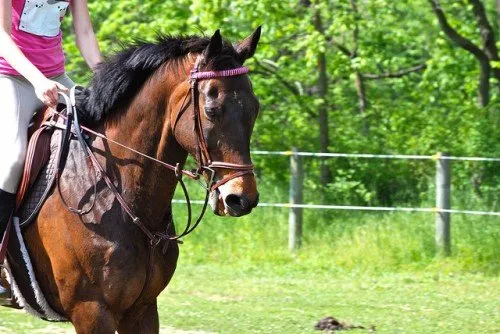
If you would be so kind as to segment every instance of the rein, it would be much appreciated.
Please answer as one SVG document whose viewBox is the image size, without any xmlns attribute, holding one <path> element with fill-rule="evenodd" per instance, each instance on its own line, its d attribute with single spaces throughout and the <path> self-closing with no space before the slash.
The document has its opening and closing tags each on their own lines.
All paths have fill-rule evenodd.
<svg viewBox="0 0 500 334">
<path fill-rule="evenodd" d="M 165 254 L 170 241 L 182 242 L 179 239 L 191 233 L 200 223 L 206 211 L 210 193 L 235 178 L 254 173 L 254 164 L 236 164 L 219 161 L 212 161 L 209 151 L 207 142 L 203 132 L 202 119 L 199 103 L 199 92 L 198 85 L 200 80 L 224 77 L 238 76 L 250 72 L 246 66 L 233 69 L 220 71 L 199 71 L 199 65 L 202 58 L 199 56 L 196 61 L 194 67 L 190 72 L 190 88 L 184 100 L 184 102 L 190 93 L 194 111 L 194 125 L 197 144 L 197 158 L 198 168 L 192 171 L 181 169 L 179 162 L 175 165 L 169 164 L 120 143 L 100 133 L 79 124 L 76 107 L 75 90 L 76 86 L 71 89 L 69 98 L 65 93 L 59 93 L 64 99 L 67 106 L 70 106 L 65 115 L 54 110 L 53 114 L 67 121 L 65 126 L 48 122 L 47 125 L 54 126 L 63 129 L 63 141 L 68 138 L 70 133 L 76 136 L 82 147 L 88 166 L 95 171 L 94 198 L 91 207 L 84 211 L 72 208 L 65 201 L 60 190 L 60 178 L 64 165 L 59 165 L 57 187 L 63 202 L 71 212 L 82 215 L 91 211 L 95 204 L 97 191 L 96 186 L 98 173 L 102 176 L 108 187 L 112 191 L 122 208 L 148 238 L 153 249 L 163 241 L 167 241 L 162 249 Z M 151 232 L 134 213 L 111 180 L 104 169 L 98 161 L 94 153 L 83 137 L 82 131 L 117 145 L 138 155 L 155 162 L 174 172 L 177 179 L 181 186 L 187 203 L 188 217 L 186 226 L 183 232 L 178 235 L 170 235 L 167 232 L 172 222 L 171 220 L 167 226 L 165 233 Z M 192 212 L 191 203 L 187 189 L 182 179 L 183 175 L 198 181 L 205 172 L 207 176 L 206 191 L 204 204 L 200 214 L 195 223 L 192 225 Z M 219 168 L 235 171 L 219 180 L 215 180 L 216 172 Z M 182 103 L 173 128 L 175 133 L 175 125 L 185 109 L 183 109 L 184 103 Z M 67 150 L 63 149 L 61 155 L 68 154 Z"/>
</svg>

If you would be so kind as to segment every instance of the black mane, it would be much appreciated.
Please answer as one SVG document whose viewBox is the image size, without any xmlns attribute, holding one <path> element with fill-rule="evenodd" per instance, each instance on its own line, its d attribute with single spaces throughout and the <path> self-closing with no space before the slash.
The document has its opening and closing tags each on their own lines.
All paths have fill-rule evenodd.
<svg viewBox="0 0 500 334">
<path fill-rule="evenodd" d="M 89 89 L 80 89 L 77 94 L 77 110 L 82 123 L 87 124 L 95 124 L 116 110 L 127 105 L 137 93 L 146 81 L 158 68 L 169 60 L 178 59 L 190 53 L 200 53 L 210 44 L 210 38 L 195 36 L 176 37 L 168 36 L 159 36 L 156 42 L 147 42 L 141 41 L 129 46 L 122 51 L 112 56 L 99 65 L 93 78 Z M 235 50 L 230 43 L 224 41 L 221 53 L 214 58 L 209 60 L 209 66 L 214 70 L 218 70 L 232 66 L 242 65 Z"/>
</svg>

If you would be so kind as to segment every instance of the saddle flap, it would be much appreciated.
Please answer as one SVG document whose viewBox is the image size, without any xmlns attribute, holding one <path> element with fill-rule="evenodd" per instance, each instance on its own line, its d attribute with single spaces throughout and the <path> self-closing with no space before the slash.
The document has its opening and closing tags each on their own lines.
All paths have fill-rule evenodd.
<svg viewBox="0 0 500 334">
<path fill-rule="evenodd" d="M 47 163 L 50 156 L 50 145 L 53 129 L 47 127 L 42 125 L 51 118 L 51 109 L 47 108 L 36 115 L 34 119 L 34 123 L 29 131 L 29 142 L 23 174 L 17 194 L 16 201 L 16 210 L 20 207 L 26 194 L 30 187 L 36 180 L 41 170 Z"/>
</svg>

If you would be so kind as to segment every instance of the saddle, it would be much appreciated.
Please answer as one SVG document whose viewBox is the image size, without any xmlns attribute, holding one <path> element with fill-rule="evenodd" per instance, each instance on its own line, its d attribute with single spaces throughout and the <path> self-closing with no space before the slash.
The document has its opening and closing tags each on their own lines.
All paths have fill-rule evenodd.
<svg viewBox="0 0 500 334">
<path fill-rule="evenodd" d="M 26 160 L 20 185 L 18 189 L 16 201 L 16 211 L 19 211 L 28 192 L 33 186 L 42 169 L 46 166 L 49 160 L 51 148 L 50 145 L 53 130 L 41 125 L 50 119 L 52 111 L 48 107 L 36 113 L 28 130 L 28 137 L 29 143 Z M 7 276 L 7 271 L 1 270 L 3 266 L 0 269 L 0 286 L 5 287 L 7 294 L 11 298 L 5 298 L 1 305 L 9 307 L 22 308 L 18 303 L 14 297 Z M 11 247 L 12 242 L 11 238 L 17 238 L 15 228 L 12 228 L 12 221 L 8 227 L 0 251 L 0 264 L 7 254 L 7 246 Z M 41 199 L 41 194 L 35 198 Z"/>
<path fill-rule="evenodd" d="M 15 215 L 10 224 L 7 235 L 2 246 L 8 248 L 1 251 L 7 251 L 7 260 L 5 267 L 8 279 L 12 293 L 16 297 L 11 299 L 11 307 L 22 308 L 29 313 L 43 319 L 49 319 L 57 321 L 64 321 L 65 319 L 52 310 L 46 301 L 36 279 L 28 252 L 24 243 L 21 228 L 25 227 L 35 220 L 46 199 L 51 195 L 57 181 L 58 173 L 64 169 L 66 157 L 71 140 L 75 133 L 70 113 L 65 113 L 65 105 L 60 104 L 56 109 L 47 108 L 38 112 L 35 116 L 28 132 L 29 144 L 23 174 L 17 194 Z"/>
<path fill-rule="evenodd" d="M 22 178 L 18 189 L 16 201 L 16 211 L 20 209 L 27 194 L 37 179 L 41 171 L 48 163 L 51 153 L 50 144 L 54 128 L 47 125 L 51 122 L 53 113 L 51 108 L 46 108 L 38 112 L 34 117 L 33 122 L 28 131 L 28 141 L 29 143 Z"/>
<path fill-rule="evenodd" d="M 59 104 L 55 109 L 46 108 L 35 116 L 28 134 L 29 141 L 23 174 L 17 194 L 15 214 L 20 218 L 20 227 L 24 227 L 33 221 L 38 214 L 43 204 L 50 194 L 58 176 L 62 175 L 68 153 L 71 139 L 76 138 L 87 157 L 87 144 L 81 130 L 75 106 L 77 87 L 71 89 L 71 97 L 62 94 L 66 104 Z"/>
</svg>

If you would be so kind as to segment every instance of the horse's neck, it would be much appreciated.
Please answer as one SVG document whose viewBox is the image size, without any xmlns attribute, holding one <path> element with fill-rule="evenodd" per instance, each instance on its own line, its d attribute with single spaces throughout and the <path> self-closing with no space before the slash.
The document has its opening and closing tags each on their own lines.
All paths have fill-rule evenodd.
<svg viewBox="0 0 500 334">
<path fill-rule="evenodd" d="M 151 79 L 134 99 L 126 111 L 115 118 L 106 122 L 105 132 L 108 137 L 122 144 L 147 155 L 173 165 L 177 163 L 183 164 L 187 157 L 187 152 L 180 147 L 172 133 L 166 102 L 172 89 L 166 89 L 153 84 Z M 173 172 L 167 169 L 156 162 L 140 156 L 128 150 L 109 144 L 107 164 L 111 162 L 119 173 L 122 185 L 121 192 L 136 214 L 146 222 L 151 230 L 159 230 L 165 227 L 162 219 L 169 210 L 177 181 Z"/>
</svg>

